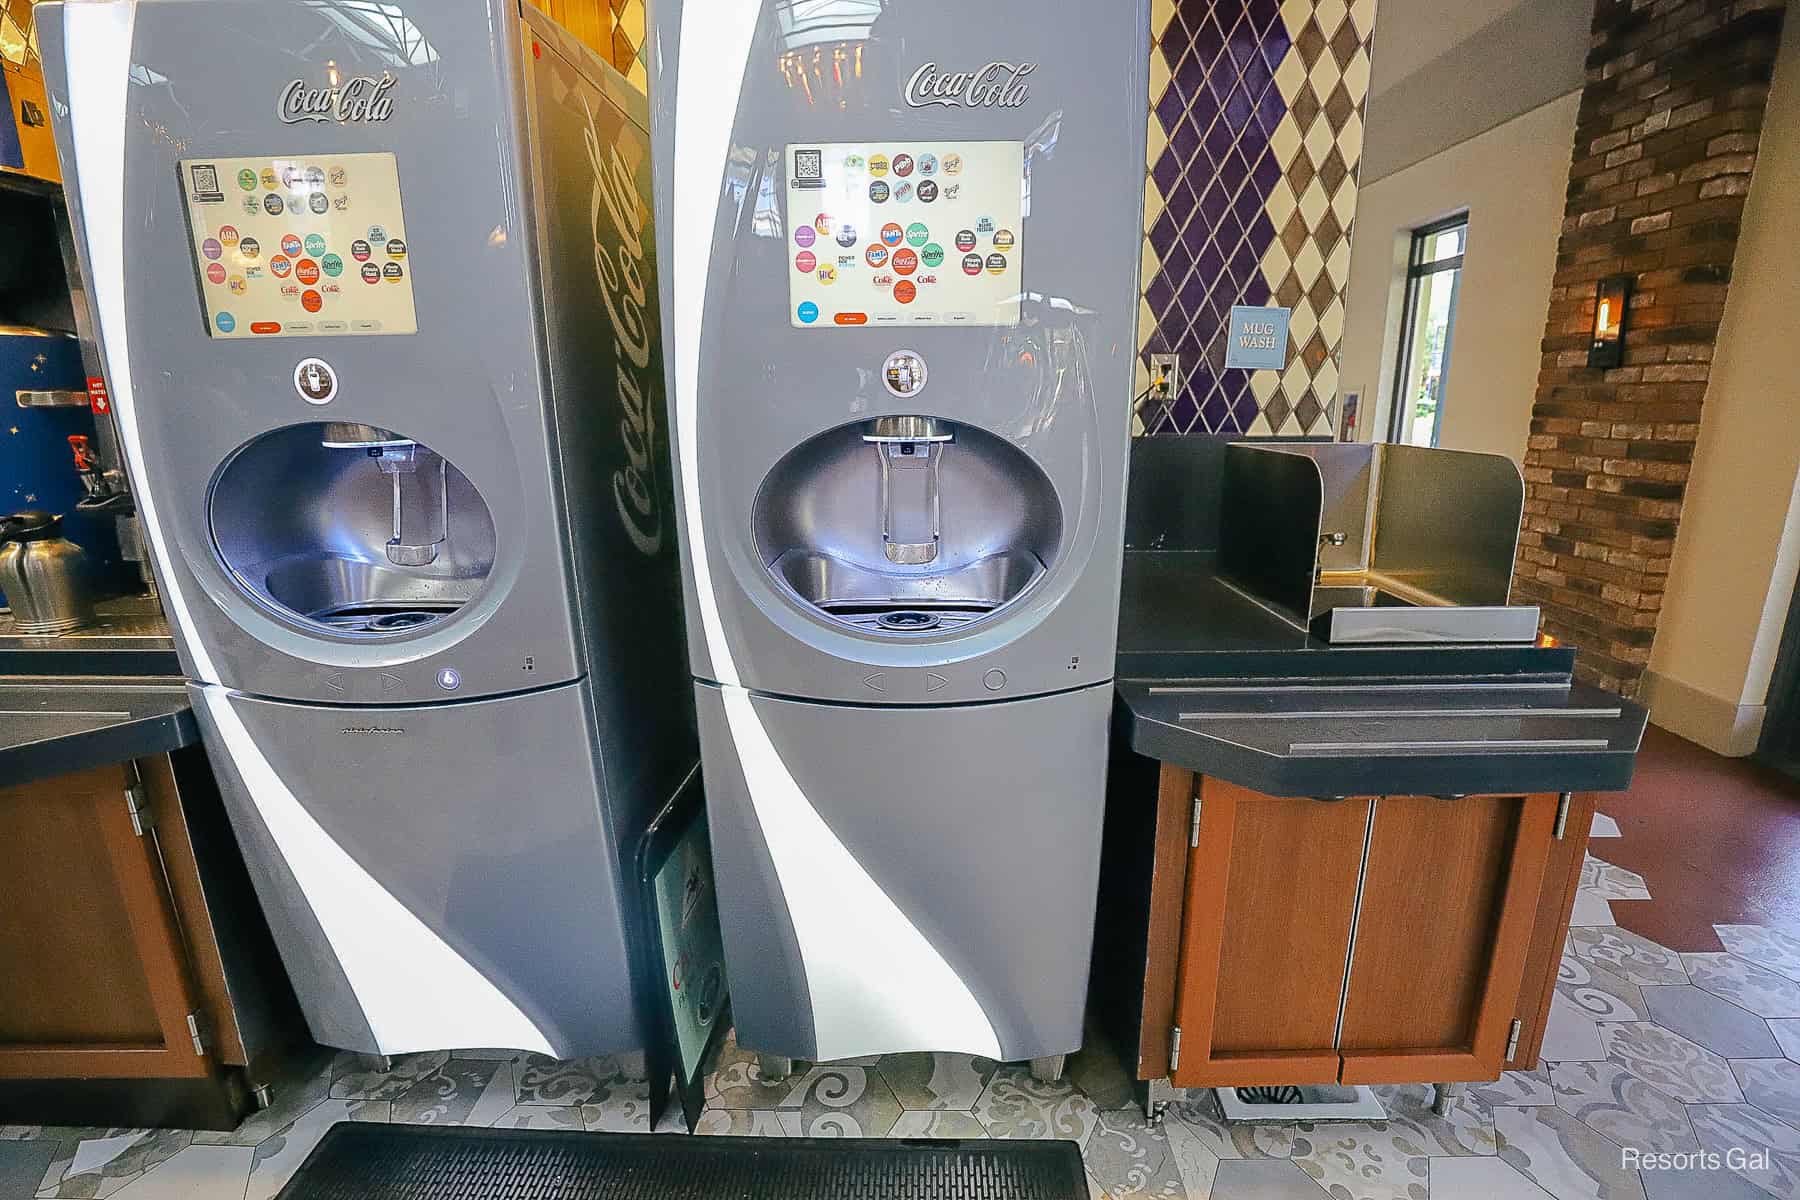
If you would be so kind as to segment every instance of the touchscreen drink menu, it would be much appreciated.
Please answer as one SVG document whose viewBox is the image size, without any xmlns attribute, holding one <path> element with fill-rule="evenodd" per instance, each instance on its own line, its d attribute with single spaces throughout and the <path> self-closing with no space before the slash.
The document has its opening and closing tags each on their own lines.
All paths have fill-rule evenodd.
<svg viewBox="0 0 1800 1200">
<path fill-rule="evenodd" d="M 1016 142 L 915 142 L 793 145 L 787 146 L 788 271 L 791 325 L 798 328 L 856 327 L 870 325 L 1016 325 L 1020 318 L 1023 192 L 1023 145 Z"/>
<path fill-rule="evenodd" d="M 395 155 L 388 153 L 363 153 L 293 158 L 248 157 L 182 160 L 179 167 L 190 220 L 198 279 L 209 335 L 219 337 L 416 334 L 417 330 L 411 272 Z"/>
</svg>

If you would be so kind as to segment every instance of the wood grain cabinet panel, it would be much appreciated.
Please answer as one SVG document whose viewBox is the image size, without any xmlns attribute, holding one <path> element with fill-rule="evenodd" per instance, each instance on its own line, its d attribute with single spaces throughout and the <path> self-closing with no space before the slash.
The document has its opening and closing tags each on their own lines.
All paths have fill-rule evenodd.
<svg viewBox="0 0 1800 1200">
<path fill-rule="evenodd" d="M 1345 1083 L 1398 1083 L 1497 1077 L 1502 1069 L 1553 836 L 1557 796 L 1383 797 L 1375 808 L 1339 1044 Z"/>
</svg>

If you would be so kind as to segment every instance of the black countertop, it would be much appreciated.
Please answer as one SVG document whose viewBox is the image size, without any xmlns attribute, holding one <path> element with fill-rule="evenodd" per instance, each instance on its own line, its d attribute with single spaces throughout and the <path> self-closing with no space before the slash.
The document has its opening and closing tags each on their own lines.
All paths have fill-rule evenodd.
<svg viewBox="0 0 1800 1200">
<path fill-rule="evenodd" d="M 12 786 L 70 772 L 195 745 L 199 735 L 169 631 L 154 598 L 132 597 L 100 601 L 95 625 L 60 637 L 18 633 L 9 612 L 0 609 L 0 786 Z"/>
<path fill-rule="evenodd" d="M 1137 752 L 1272 795 L 1431 794 L 1619 790 L 1628 785 L 1647 716 L 1642 708 L 1571 679 L 1575 653 L 1570 647 L 1443 645 L 1334 646 L 1291 624 L 1216 576 L 1214 554 L 1202 551 L 1128 551 L 1124 571 L 1117 673 L 1118 713 Z"/>
<path fill-rule="evenodd" d="M 183 679 L 170 677 L 24 676 L 0 675 L 0 786 L 14 786 L 65 773 L 178 749 L 199 742 L 199 733 Z"/>
</svg>

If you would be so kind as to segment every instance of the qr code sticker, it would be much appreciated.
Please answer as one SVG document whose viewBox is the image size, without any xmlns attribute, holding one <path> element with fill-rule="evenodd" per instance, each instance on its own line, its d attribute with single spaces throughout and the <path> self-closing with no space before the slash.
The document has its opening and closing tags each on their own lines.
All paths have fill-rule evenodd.
<svg viewBox="0 0 1800 1200">
<path fill-rule="evenodd" d="M 216 165 L 210 164 L 194 164 L 191 169 L 193 195 L 196 200 L 223 200 L 223 194 L 219 184 L 219 177 Z"/>
<path fill-rule="evenodd" d="M 822 149 L 808 149 L 795 151 L 794 167 L 796 179 L 802 181 L 814 181 L 822 178 Z"/>
</svg>

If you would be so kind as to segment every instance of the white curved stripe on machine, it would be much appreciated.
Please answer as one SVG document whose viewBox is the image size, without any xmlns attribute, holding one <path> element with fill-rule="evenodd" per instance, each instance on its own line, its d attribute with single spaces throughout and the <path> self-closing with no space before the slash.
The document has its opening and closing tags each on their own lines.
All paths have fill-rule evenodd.
<svg viewBox="0 0 1800 1200">
<path fill-rule="evenodd" d="M 231 693 L 220 687 L 199 688 L 226 751 L 332 949 L 383 1055 L 489 1045 L 556 1055 L 546 1036 L 511 1000 L 369 874 L 317 822 L 269 763 L 232 706 Z"/>
</svg>

